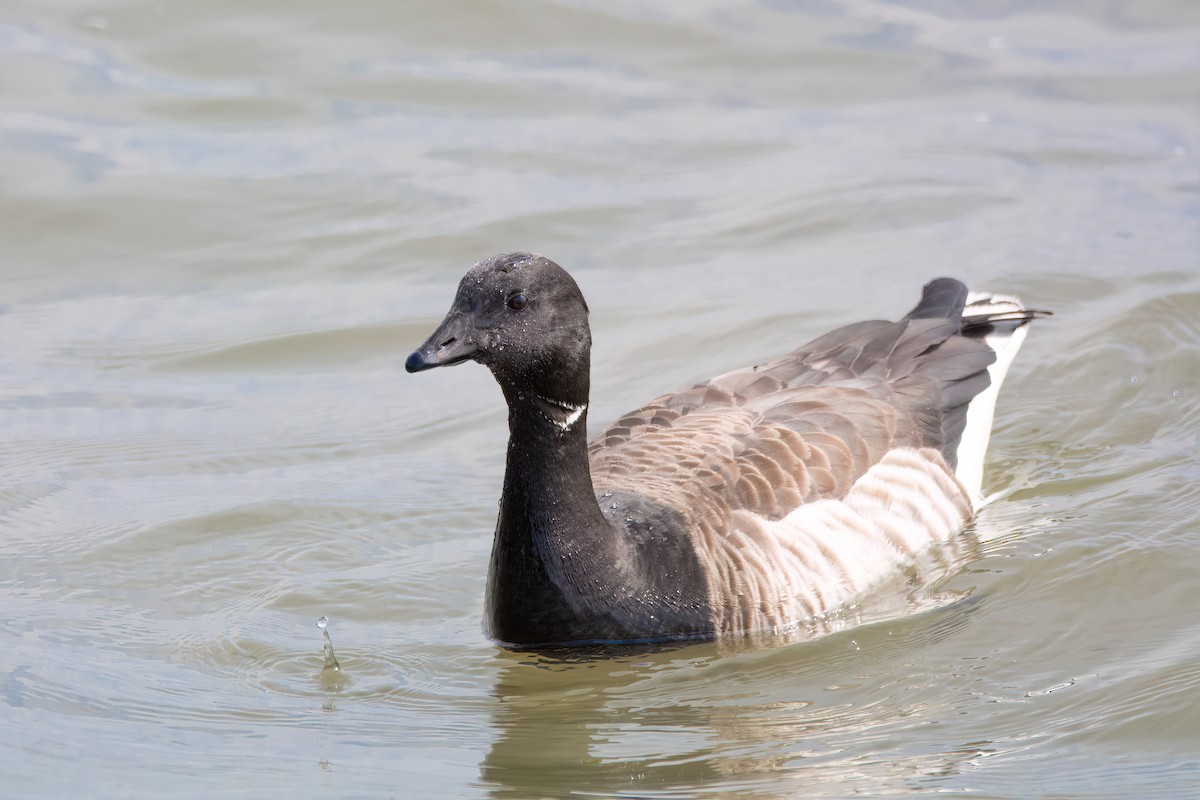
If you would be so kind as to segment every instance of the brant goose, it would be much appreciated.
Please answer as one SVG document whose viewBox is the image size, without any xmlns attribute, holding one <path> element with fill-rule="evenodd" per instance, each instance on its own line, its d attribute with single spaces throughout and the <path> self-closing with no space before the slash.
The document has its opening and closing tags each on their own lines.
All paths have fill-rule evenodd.
<svg viewBox="0 0 1200 800">
<path fill-rule="evenodd" d="M 841 327 L 781 357 L 654 399 L 586 441 L 591 342 L 587 305 L 574 279 L 554 262 L 535 254 L 513 253 L 482 260 L 465 274 L 444 322 L 405 362 L 409 373 L 473 360 L 490 368 L 508 404 L 510 439 L 487 587 L 487 631 L 504 647 L 533 647 L 703 639 L 785 631 L 813 622 L 853 601 L 931 544 L 949 540 L 980 505 L 982 468 L 998 388 L 1026 332 L 1026 323 L 1043 312 L 1025 309 L 1015 297 L 970 294 L 959 281 L 942 277 L 926 285 L 918 305 L 898 322 L 866 321 Z"/>
</svg>

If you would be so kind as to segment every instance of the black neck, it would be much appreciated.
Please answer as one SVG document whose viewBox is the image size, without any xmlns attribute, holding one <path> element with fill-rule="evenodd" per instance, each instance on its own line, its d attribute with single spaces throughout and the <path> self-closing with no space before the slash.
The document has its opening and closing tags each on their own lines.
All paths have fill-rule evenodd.
<svg viewBox="0 0 1200 800">
<path fill-rule="evenodd" d="M 510 434 L 504 486 L 489 576 L 488 598 L 491 635 L 503 642 L 523 644 L 557 642 L 602 637 L 592 628 L 598 624 L 596 604 L 610 587 L 597 585 L 596 576 L 603 576 L 606 585 L 618 576 L 619 551 L 624 540 L 602 515 L 594 493 L 588 460 L 585 407 L 561 400 L 507 390 Z"/>
<path fill-rule="evenodd" d="M 532 394 L 520 394 L 509 399 L 509 432 L 503 502 L 519 517 L 534 523 L 538 533 L 553 536 L 566 524 L 573 530 L 598 526 L 608 527 L 595 498 L 588 459 L 586 432 L 586 406 Z"/>
<path fill-rule="evenodd" d="M 572 399 L 513 388 L 512 382 L 500 381 L 509 405 L 510 434 L 505 478 L 488 579 L 487 614 L 490 635 L 502 643 L 531 646 L 589 642 L 644 641 L 711 636 L 713 627 L 707 578 L 697 558 L 687 522 L 679 510 L 635 491 L 609 491 L 613 510 L 600 508 L 593 488 L 586 435 L 586 376 L 580 381 L 560 383 L 560 389 Z M 583 391 L 567 392 L 571 384 Z M 607 513 L 620 517 L 611 523 Z"/>
</svg>

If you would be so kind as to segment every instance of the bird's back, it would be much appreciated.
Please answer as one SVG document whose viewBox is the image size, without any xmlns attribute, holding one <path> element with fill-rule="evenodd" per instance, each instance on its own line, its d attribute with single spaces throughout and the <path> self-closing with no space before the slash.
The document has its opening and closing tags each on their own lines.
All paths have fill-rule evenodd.
<svg viewBox="0 0 1200 800">
<path fill-rule="evenodd" d="M 776 628 L 829 612 L 930 543 L 951 537 L 970 517 L 979 487 L 966 487 L 955 475 L 959 454 L 964 435 L 973 399 L 987 397 L 1000 334 L 1012 335 L 1029 317 L 1014 300 L 962 318 L 969 293 L 957 280 L 941 279 L 928 284 L 917 307 L 898 322 L 866 321 L 835 330 L 774 361 L 725 374 L 681 391 L 661 396 L 600 432 L 589 447 L 592 476 L 597 495 L 643 496 L 676 510 L 688 529 L 669 534 L 689 536 L 710 578 L 710 600 L 719 615 L 719 633 Z"/>
</svg>

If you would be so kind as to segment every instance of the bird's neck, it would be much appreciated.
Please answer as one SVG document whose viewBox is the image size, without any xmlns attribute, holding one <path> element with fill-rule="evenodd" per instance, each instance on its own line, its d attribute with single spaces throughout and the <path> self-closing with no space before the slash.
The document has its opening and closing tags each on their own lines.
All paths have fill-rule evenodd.
<svg viewBox="0 0 1200 800">
<path fill-rule="evenodd" d="M 592 485 L 586 438 L 587 407 L 585 402 L 573 402 L 531 392 L 507 393 L 509 402 L 509 433 L 504 490 L 504 501 L 515 503 L 514 510 L 524 509 L 527 516 L 541 509 L 553 509 L 556 504 L 567 503 L 572 513 L 602 522 Z"/>
<path fill-rule="evenodd" d="M 532 392 L 506 389 L 510 432 L 504 485 L 488 580 L 490 635 L 505 643 L 526 644 L 589 638 L 587 618 L 598 592 L 608 588 L 596 586 L 596 575 L 615 577 L 622 541 L 619 533 L 605 519 L 596 500 L 591 478 L 586 437 L 586 405 Z"/>
</svg>

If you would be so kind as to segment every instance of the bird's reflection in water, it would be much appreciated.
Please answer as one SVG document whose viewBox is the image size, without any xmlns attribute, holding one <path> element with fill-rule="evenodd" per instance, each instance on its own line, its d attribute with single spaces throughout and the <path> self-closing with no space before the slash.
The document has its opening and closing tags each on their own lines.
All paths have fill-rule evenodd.
<svg viewBox="0 0 1200 800">
<path fill-rule="evenodd" d="M 841 796 L 853 792 L 916 789 L 929 782 L 954 786 L 954 777 L 989 751 L 990 742 L 919 741 L 925 719 L 943 718 L 960 698 L 946 697 L 940 677 L 950 670 L 971 668 L 956 658 L 949 664 L 916 663 L 918 655 L 969 623 L 980 603 L 967 592 L 945 589 L 945 578 L 979 555 L 979 542 L 970 534 L 901 576 L 881 600 L 816 627 L 734 644 L 710 642 L 667 646 L 613 647 L 538 653 L 500 653 L 501 673 L 495 687 L 494 742 L 481 767 L 481 777 L 496 798 L 587 796 L 607 797 L 780 796 L 781 786 L 801 796 Z M 893 620 L 827 636 L 829 632 L 883 619 Z"/>
</svg>

